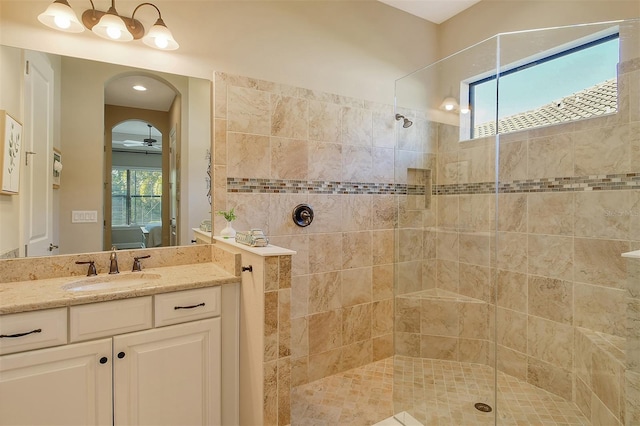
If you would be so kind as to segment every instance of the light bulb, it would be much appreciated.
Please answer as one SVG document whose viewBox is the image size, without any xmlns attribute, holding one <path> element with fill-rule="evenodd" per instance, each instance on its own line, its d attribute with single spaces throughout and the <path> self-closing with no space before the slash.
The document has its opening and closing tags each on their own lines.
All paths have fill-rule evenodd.
<svg viewBox="0 0 640 426">
<path fill-rule="evenodd" d="M 120 38 L 122 33 L 120 29 L 113 27 L 108 27 L 106 30 L 107 35 L 112 39 L 116 40 Z"/>
<path fill-rule="evenodd" d="M 64 16 L 55 16 L 54 19 L 55 24 L 58 28 L 63 29 L 68 29 L 71 25 L 71 21 L 68 17 Z"/>
<path fill-rule="evenodd" d="M 165 49 L 168 45 L 169 44 L 167 39 L 163 37 L 156 37 L 154 41 L 155 45 L 159 48 L 161 49 Z"/>
<path fill-rule="evenodd" d="M 445 106 L 445 110 L 450 111 L 452 111 L 454 108 L 454 106 L 450 104 L 446 104 Z"/>
</svg>

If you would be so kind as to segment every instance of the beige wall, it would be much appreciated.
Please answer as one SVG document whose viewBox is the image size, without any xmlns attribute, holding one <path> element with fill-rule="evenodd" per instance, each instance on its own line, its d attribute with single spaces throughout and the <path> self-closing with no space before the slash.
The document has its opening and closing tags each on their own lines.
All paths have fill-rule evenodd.
<svg viewBox="0 0 640 426">
<path fill-rule="evenodd" d="M 443 58 L 488 38 L 500 33 L 578 24 L 600 22 L 614 20 L 640 18 L 640 3 L 634 0 L 557 0 L 553 1 L 541 0 L 484 0 L 441 24 L 438 28 L 437 34 L 438 40 L 438 57 Z"/>
<path fill-rule="evenodd" d="M 51 30 L 43 26 L 34 18 L 50 4 L 48 0 L 27 1 L 3 0 L 0 4 L 0 38 L 4 44 L 187 75 L 210 79 L 213 71 L 222 71 L 377 101 L 393 102 L 393 80 L 434 60 L 436 49 L 436 25 L 407 14 L 376 1 L 321 1 L 307 2 L 279 1 L 167 1 L 160 3 L 163 18 L 182 47 L 177 51 L 160 53 L 139 42 L 122 44 L 105 41 L 88 32 L 78 35 L 71 35 Z M 117 6 L 120 13 L 129 15 L 137 2 L 120 0 Z M 142 8 L 139 12 L 142 21 L 146 23 L 155 19 L 153 8 Z M 80 15 L 89 3 L 73 2 L 76 12 Z"/>
<path fill-rule="evenodd" d="M 13 49 L 0 46 L 0 108 L 8 112 L 19 121 L 23 123 L 22 104 L 22 83 L 17 84 L 14 82 L 22 82 L 22 52 L 18 49 Z M 4 225 L 0 227 L 0 257 L 18 255 L 14 251 L 18 249 L 20 242 L 18 225 L 20 222 L 19 210 L 20 206 L 20 195 L 0 195 L 0 222 Z"/>
</svg>

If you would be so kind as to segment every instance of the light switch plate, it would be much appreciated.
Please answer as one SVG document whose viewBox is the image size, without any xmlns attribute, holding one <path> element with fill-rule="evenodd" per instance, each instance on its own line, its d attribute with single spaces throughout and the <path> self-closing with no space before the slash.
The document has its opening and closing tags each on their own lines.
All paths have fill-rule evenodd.
<svg viewBox="0 0 640 426">
<path fill-rule="evenodd" d="M 97 223 L 97 211 L 72 211 L 72 223 Z"/>
</svg>

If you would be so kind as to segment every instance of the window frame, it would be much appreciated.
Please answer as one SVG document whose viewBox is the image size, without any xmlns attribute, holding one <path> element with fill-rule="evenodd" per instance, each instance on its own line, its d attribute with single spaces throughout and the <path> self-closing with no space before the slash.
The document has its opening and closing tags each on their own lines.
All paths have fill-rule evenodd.
<svg viewBox="0 0 640 426">
<path fill-rule="evenodd" d="M 131 190 L 132 188 L 132 171 L 141 171 L 160 172 L 160 180 L 162 183 L 163 175 L 163 169 L 155 167 L 142 167 L 138 166 L 134 167 L 126 166 L 112 166 L 112 170 L 125 171 L 126 173 L 126 192 L 121 195 L 114 195 L 113 190 L 111 195 L 112 199 L 112 206 L 114 206 L 113 199 L 116 198 L 124 198 L 125 202 L 126 215 L 126 223 L 122 225 L 113 225 L 116 226 L 127 226 L 136 225 L 137 223 L 132 222 L 132 198 L 149 198 L 160 199 L 160 203 L 164 194 L 156 195 L 139 195 L 133 194 Z M 159 216 L 162 217 L 162 211 Z M 113 210 L 112 215 L 113 217 Z"/>
<path fill-rule="evenodd" d="M 564 44 L 505 66 L 498 72 L 490 72 L 476 76 L 465 80 L 460 83 L 460 92 L 461 94 L 460 105 L 468 105 L 467 113 L 460 114 L 460 141 L 469 141 L 479 138 L 473 135 L 475 124 L 475 117 L 474 113 L 475 99 L 475 87 L 481 84 L 512 74 L 525 70 L 530 68 L 598 45 L 615 39 L 620 40 L 620 29 L 616 26 L 609 29 Z M 498 127 L 496 122 L 496 134 L 498 134 Z M 498 97 L 498 91 L 496 91 L 496 98 Z"/>
</svg>

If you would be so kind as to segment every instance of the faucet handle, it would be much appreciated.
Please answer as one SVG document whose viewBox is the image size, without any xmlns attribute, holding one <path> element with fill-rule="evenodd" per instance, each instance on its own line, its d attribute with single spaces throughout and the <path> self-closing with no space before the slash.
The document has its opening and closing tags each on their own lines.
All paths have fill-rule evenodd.
<svg viewBox="0 0 640 426">
<path fill-rule="evenodd" d="M 144 256 L 134 257 L 134 261 L 133 265 L 132 272 L 137 272 L 141 271 L 141 264 L 140 259 L 144 259 L 149 258 L 152 256 L 150 255 L 146 255 Z"/>
<path fill-rule="evenodd" d="M 97 275 L 97 271 L 93 260 L 88 260 L 90 261 L 77 261 L 74 263 L 79 264 L 87 264 L 89 265 L 88 269 L 87 276 L 93 276 Z"/>
</svg>

